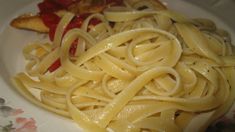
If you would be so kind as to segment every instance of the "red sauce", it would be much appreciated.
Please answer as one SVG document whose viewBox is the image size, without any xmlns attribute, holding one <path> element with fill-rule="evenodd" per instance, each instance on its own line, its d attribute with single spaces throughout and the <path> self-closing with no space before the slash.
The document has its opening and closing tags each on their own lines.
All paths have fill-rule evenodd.
<svg viewBox="0 0 235 132">
<path fill-rule="evenodd" d="M 38 4 L 38 7 L 40 11 L 40 14 L 45 13 L 51 13 L 55 11 L 57 11 L 62 9 L 64 8 L 60 5 L 51 0 L 44 0 L 44 1 Z"/>
<path fill-rule="evenodd" d="M 37 5 L 40 11 L 39 13 L 44 23 L 49 29 L 49 37 L 52 42 L 53 42 L 56 29 L 61 18 L 55 14 L 56 11 L 64 9 L 65 10 L 72 4 L 76 2 L 78 2 L 81 0 L 45 0 Z M 83 22 L 90 14 L 79 14 L 75 16 L 65 29 L 64 34 L 71 29 L 76 28 L 80 28 Z M 95 0 L 91 2 L 95 4 L 98 4 L 102 3 L 104 4 L 113 6 L 114 5 L 121 5 L 123 4 L 123 0 L 103 0 L 97 1 L 99 0 Z M 48 69 L 48 71 L 52 72 L 59 68 L 61 65 L 60 59 L 57 59 Z M 71 46 L 69 51 L 71 56 L 75 56 L 75 54 L 78 42 L 77 44 L 77 39 Z M 99 19 L 95 19 L 95 18 L 90 21 L 89 25 L 93 25 L 94 26 L 100 23 L 101 22 Z M 91 5 L 94 6 L 100 6 L 98 5 Z"/>
<path fill-rule="evenodd" d="M 61 65 L 60 59 L 58 58 L 48 69 L 48 71 L 52 72 L 59 68 Z"/>
<path fill-rule="evenodd" d="M 63 7 L 66 8 L 68 7 L 75 2 L 79 2 L 81 0 L 51 0 Z"/>
</svg>

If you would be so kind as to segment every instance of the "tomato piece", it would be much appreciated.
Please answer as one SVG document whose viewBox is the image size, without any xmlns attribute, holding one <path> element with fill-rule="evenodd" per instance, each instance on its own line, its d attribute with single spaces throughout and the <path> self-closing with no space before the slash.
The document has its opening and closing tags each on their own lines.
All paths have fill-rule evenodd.
<svg viewBox="0 0 235 132">
<path fill-rule="evenodd" d="M 38 4 L 38 7 L 40 11 L 40 13 L 51 13 L 55 11 L 63 9 L 64 8 L 60 5 L 56 3 L 51 0 L 44 0 L 44 1 Z"/>
<path fill-rule="evenodd" d="M 90 20 L 92 21 L 89 22 L 89 25 L 91 25 L 95 26 L 100 23 L 101 23 L 101 20 L 94 18 Z"/>
<path fill-rule="evenodd" d="M 54 36 L 56 28 L 61 18 L 55 14 L 53 13 L 43 13 L 40 15 L 42 19 L 44 24 L 49 28 L 49 37 L 51 41 L 54 39 Z"/>
<path fill-rule="evenodd" d="M 85 18 L 82 16 L 75 16 L 72 20 L 68 25 L 66 28 L 65 33 L 69 30 L 75 28 L 80 28 Z"/>
<path fill-rule="evenodd" d="M 44 13 L 39 16 L 42 18 L 42 19 L 45 25 L 50 28 L 50 27 L 55 26 L 59 23 L 60 19 L 60 17 L 53 13 Z"/>
<path fill-rule="evenodd" d="M 53 0 L 54 2 L 65 8 L 69 7 L 70 5 L 79 0 Z"/>
<path fill-rule="evenodd" d="M 38 4 L 38 7 L 40 11 L 40 13 L 51 13 L 62 9 L 66 9 L 72 4 L 75 2 L 79 2 L 81 0 L 44 0 L 44 1 Z"/>
<path fill-rule="evenodd" d="M 50 28 L 49 33 L 49 37 L 52 42 L 54 39 L 55 34 L 56 30 L 56 27 L 58 26 L 54 26 Z"/>
<path fill-rule="evenodd" d="M 52 72 L 59 68 L 61 65 L 60 59 L 59 58 L 53 63 L 52 64 L 48 69 L 48 71 Z"/>
</svg>

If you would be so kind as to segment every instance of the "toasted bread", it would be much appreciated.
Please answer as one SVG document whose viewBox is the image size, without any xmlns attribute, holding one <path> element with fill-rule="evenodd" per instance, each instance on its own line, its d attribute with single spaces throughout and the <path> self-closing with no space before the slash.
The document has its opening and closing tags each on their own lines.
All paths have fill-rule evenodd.
<svg viewBox="0 0 235 132">
<path fill-rule="evenodd" d="M 36 31 L 42 33 L 47 33 L 49 32 L 49 28 L 45 25 L 39 15 L 24 15 L 20 16 L 12 20 L 10 24 L 12 26 L 20 29 L 24 29 Z"/>
</svg>

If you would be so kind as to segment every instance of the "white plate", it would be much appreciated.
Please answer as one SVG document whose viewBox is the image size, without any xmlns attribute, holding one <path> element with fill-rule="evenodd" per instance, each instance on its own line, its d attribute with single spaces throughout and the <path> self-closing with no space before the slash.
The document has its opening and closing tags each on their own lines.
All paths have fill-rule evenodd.
<svg viewBox="0 0 235 132">
<path fill-rule="evenodd" d="M 22 0 L 18 1 L 14 0 L 0 0 L 0 129 L 5 126 L 5 128 L 14 127 L 18 129 L 23 128 L 33 132 L 33 131 L 37 130 L 39 132 L 62 132 L 66 131 L 73 132 L 81 130 L 78 125 L 69 119 L 56 115 L 40 108 L 32 104 L 25 99 L 15 91 L 10 82 L 10 77 L 19 71 L 23 71 L 23 63 L 22 49 L 24 45 L 30 42 L 40 40 L 44 36 L 33 32 L 27 31 L 18 30 L 11 27 L 9 25 L 10 20 L 20 14 L 28 12 L 37 12 L 37 8 L 36 5 L 39 1 L 26 0 Z M 230 32 L 230 33 L 234 39 L 234 35 L 235 27 L 233 24 L 235 21 L 235 17 L 231 15 L 235 12 L 235 3 L 231 0 L 225 0 L 221 1 L 217 0 L 210 0 L 206 2 L 203 0 L 195 1 L 197 0 L 188 0 L 187 2 L 182 0 L 173 1 L 171 0 L 163 0 L 170 8 L 178 11 L 191 17 L 201 17 L 208 18 L 216 22 L 218 27 L 222 28 Z M 230 126 L 234 120 L 234 106 L 231 111 L 226 115 L 226 120 L 223 120 L 222 125 L 226 127 Z M 6 101 L 3 105 L 3 98 Z"/>
</svg>

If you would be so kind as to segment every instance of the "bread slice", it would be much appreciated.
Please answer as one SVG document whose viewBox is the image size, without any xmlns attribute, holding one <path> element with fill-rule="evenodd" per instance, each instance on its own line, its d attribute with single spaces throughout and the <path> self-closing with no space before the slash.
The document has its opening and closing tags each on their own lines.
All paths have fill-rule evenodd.
<svg viewBox="0 0 235 132">
<path fill-rule="evenodd" d="M 10 25 L 16 28 L 30 30 L 42 33 L 47 33 L 49 32 L 49 28 L 45 25 L 39 15 L 22 15 L 16 18 L 11 21 Z"/>
</svg>

